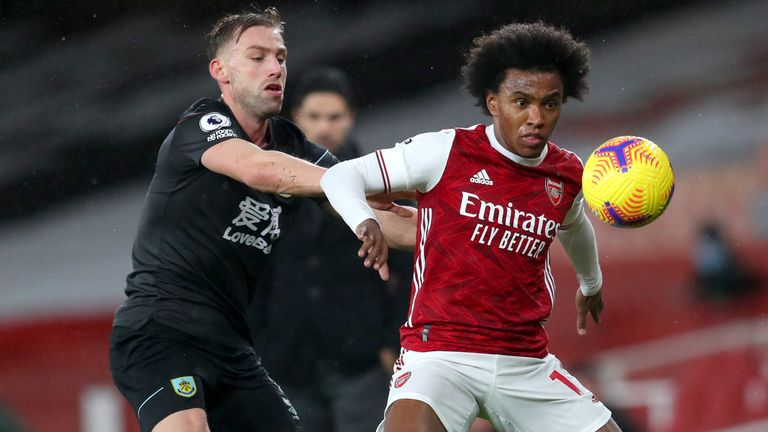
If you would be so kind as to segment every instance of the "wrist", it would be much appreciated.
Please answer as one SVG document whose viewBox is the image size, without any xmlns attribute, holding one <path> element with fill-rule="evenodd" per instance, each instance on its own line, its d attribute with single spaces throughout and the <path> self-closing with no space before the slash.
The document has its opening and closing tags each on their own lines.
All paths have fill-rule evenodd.
<svg viewBox="0 0 768 432">
<path fill-rule="evenodd" d="M 589 278 L 578 277 L 579 283 L 579 288 L 582 294 L 587 297 L 595 295 L 601 291 L 602 285 L 602 276 L 600 272 L 593 278 Z"/>
</svg>

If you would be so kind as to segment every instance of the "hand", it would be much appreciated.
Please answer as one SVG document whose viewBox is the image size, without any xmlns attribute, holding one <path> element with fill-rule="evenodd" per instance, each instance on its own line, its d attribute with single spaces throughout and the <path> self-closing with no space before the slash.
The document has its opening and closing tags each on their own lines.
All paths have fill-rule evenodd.
<svg viewBox="0 0 768 432">
<path fill-rule="evenodd" d="M 387 261 L 388 257 L 388 246 L 380 227 L 377 221 L 373 219 L 366 219 L 358 225 L 355 231 L 358 237 L 363 243 L 358 252 L 358 256 L 365 259 L 364 266 L 378 271 L 381 279 L 385 281 L 389 279 L 389 273 Z"/>
<path fill-rule="evenodd" d="M 407 207 L 401 206 L 393 202 L 395 199 L 402 199 L 406 197 L 410 198 L 415 193 L 405 192 L 401 192 L 397 193 L 391 193 L 387 194 L 383 193 L 372 195 L 367 198 L 369 204 L 373 209 L 391 212 L 401 217 L 408 218 L 413 217 L 415 213 Z"/>
<path fill-rule="evenodd" d="M 591 296 L 584 296 L 579 288 L 577 289 L 576 296 L 577 322 L 577 331 L 579 335 L 586 335 L 587 312 L 591 317 L 596 324 L 600 324 L 600 315 L 604 308 L 604 306 L 600 292 Z"/>
</svg>

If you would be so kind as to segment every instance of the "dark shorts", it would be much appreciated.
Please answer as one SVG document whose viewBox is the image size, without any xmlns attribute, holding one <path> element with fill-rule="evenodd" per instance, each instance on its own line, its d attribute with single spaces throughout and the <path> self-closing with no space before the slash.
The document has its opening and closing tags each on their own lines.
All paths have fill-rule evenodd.
<svg viewBox="0 0 768 432">
<path fill-rule="evenodd" d="M 291 432 L 302 431 L 296 412 L 279 387 L 268 375 L 255 352 L 233 348 L 195 337 L 151 321 L 139 329 L 115 326 L 110 339 L 110 369 L 116 386 L 133 407 L 143 432 L 150 432 L 155 425 L 172 413 L 193 408 L 205 409 L 211 431 L 257 431 Z"/>
</svg>

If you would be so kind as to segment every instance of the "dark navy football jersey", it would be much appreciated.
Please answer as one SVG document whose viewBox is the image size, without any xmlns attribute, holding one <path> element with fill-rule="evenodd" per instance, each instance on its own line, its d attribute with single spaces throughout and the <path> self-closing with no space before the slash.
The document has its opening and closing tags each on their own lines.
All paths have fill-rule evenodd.
<svg viewBox="0 0 768 432">
<path fill-rule="evenodd" d="M 258 191 L 227 176 L 210 171 L 201 164 L 201 154 L 216 144 L 231 138 L 250 140 L 226 105 L 220 100 L 200 99 L 186 111 L 160 147 L 154 176 L 148 190 L 133 250 L 133 270 L 127 278 L 126 300 L 116 313 L 114 325 L 137 328 L 151 320 L 194 335 L 238 347 L 250 347 L 251 341 L 246 314 L 247 306 L 253 297 L 256 285 L 274 244 L 291 226 L 300 198 Z M 276 116 L 270 120 L 267 134 L 268 150 L 281 151 L 320 166 L 328 167 L 337 163 L 337 158 L 323 148 L 307 141 L 302 132 L 288 120 Z"/>
</svg>

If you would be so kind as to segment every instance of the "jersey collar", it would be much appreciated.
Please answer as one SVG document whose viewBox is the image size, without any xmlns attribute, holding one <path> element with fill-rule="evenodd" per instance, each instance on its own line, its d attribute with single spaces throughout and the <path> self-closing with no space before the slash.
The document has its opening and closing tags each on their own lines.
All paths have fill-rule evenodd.
<svg viewBox="0 0 768 432">
<path fill-rule="evenodd" d="M 541 164 L 547 155 L 549 144 L 545 145 L 540 155 L 534 158 L 524 158 L 510 151 L 501 145 L 494 135 L 494 124 L 486 126 L 486 135 L 493 148 L 507 158 L 518 164 L 526 166 L 535 167 Z"/>
</svg>

